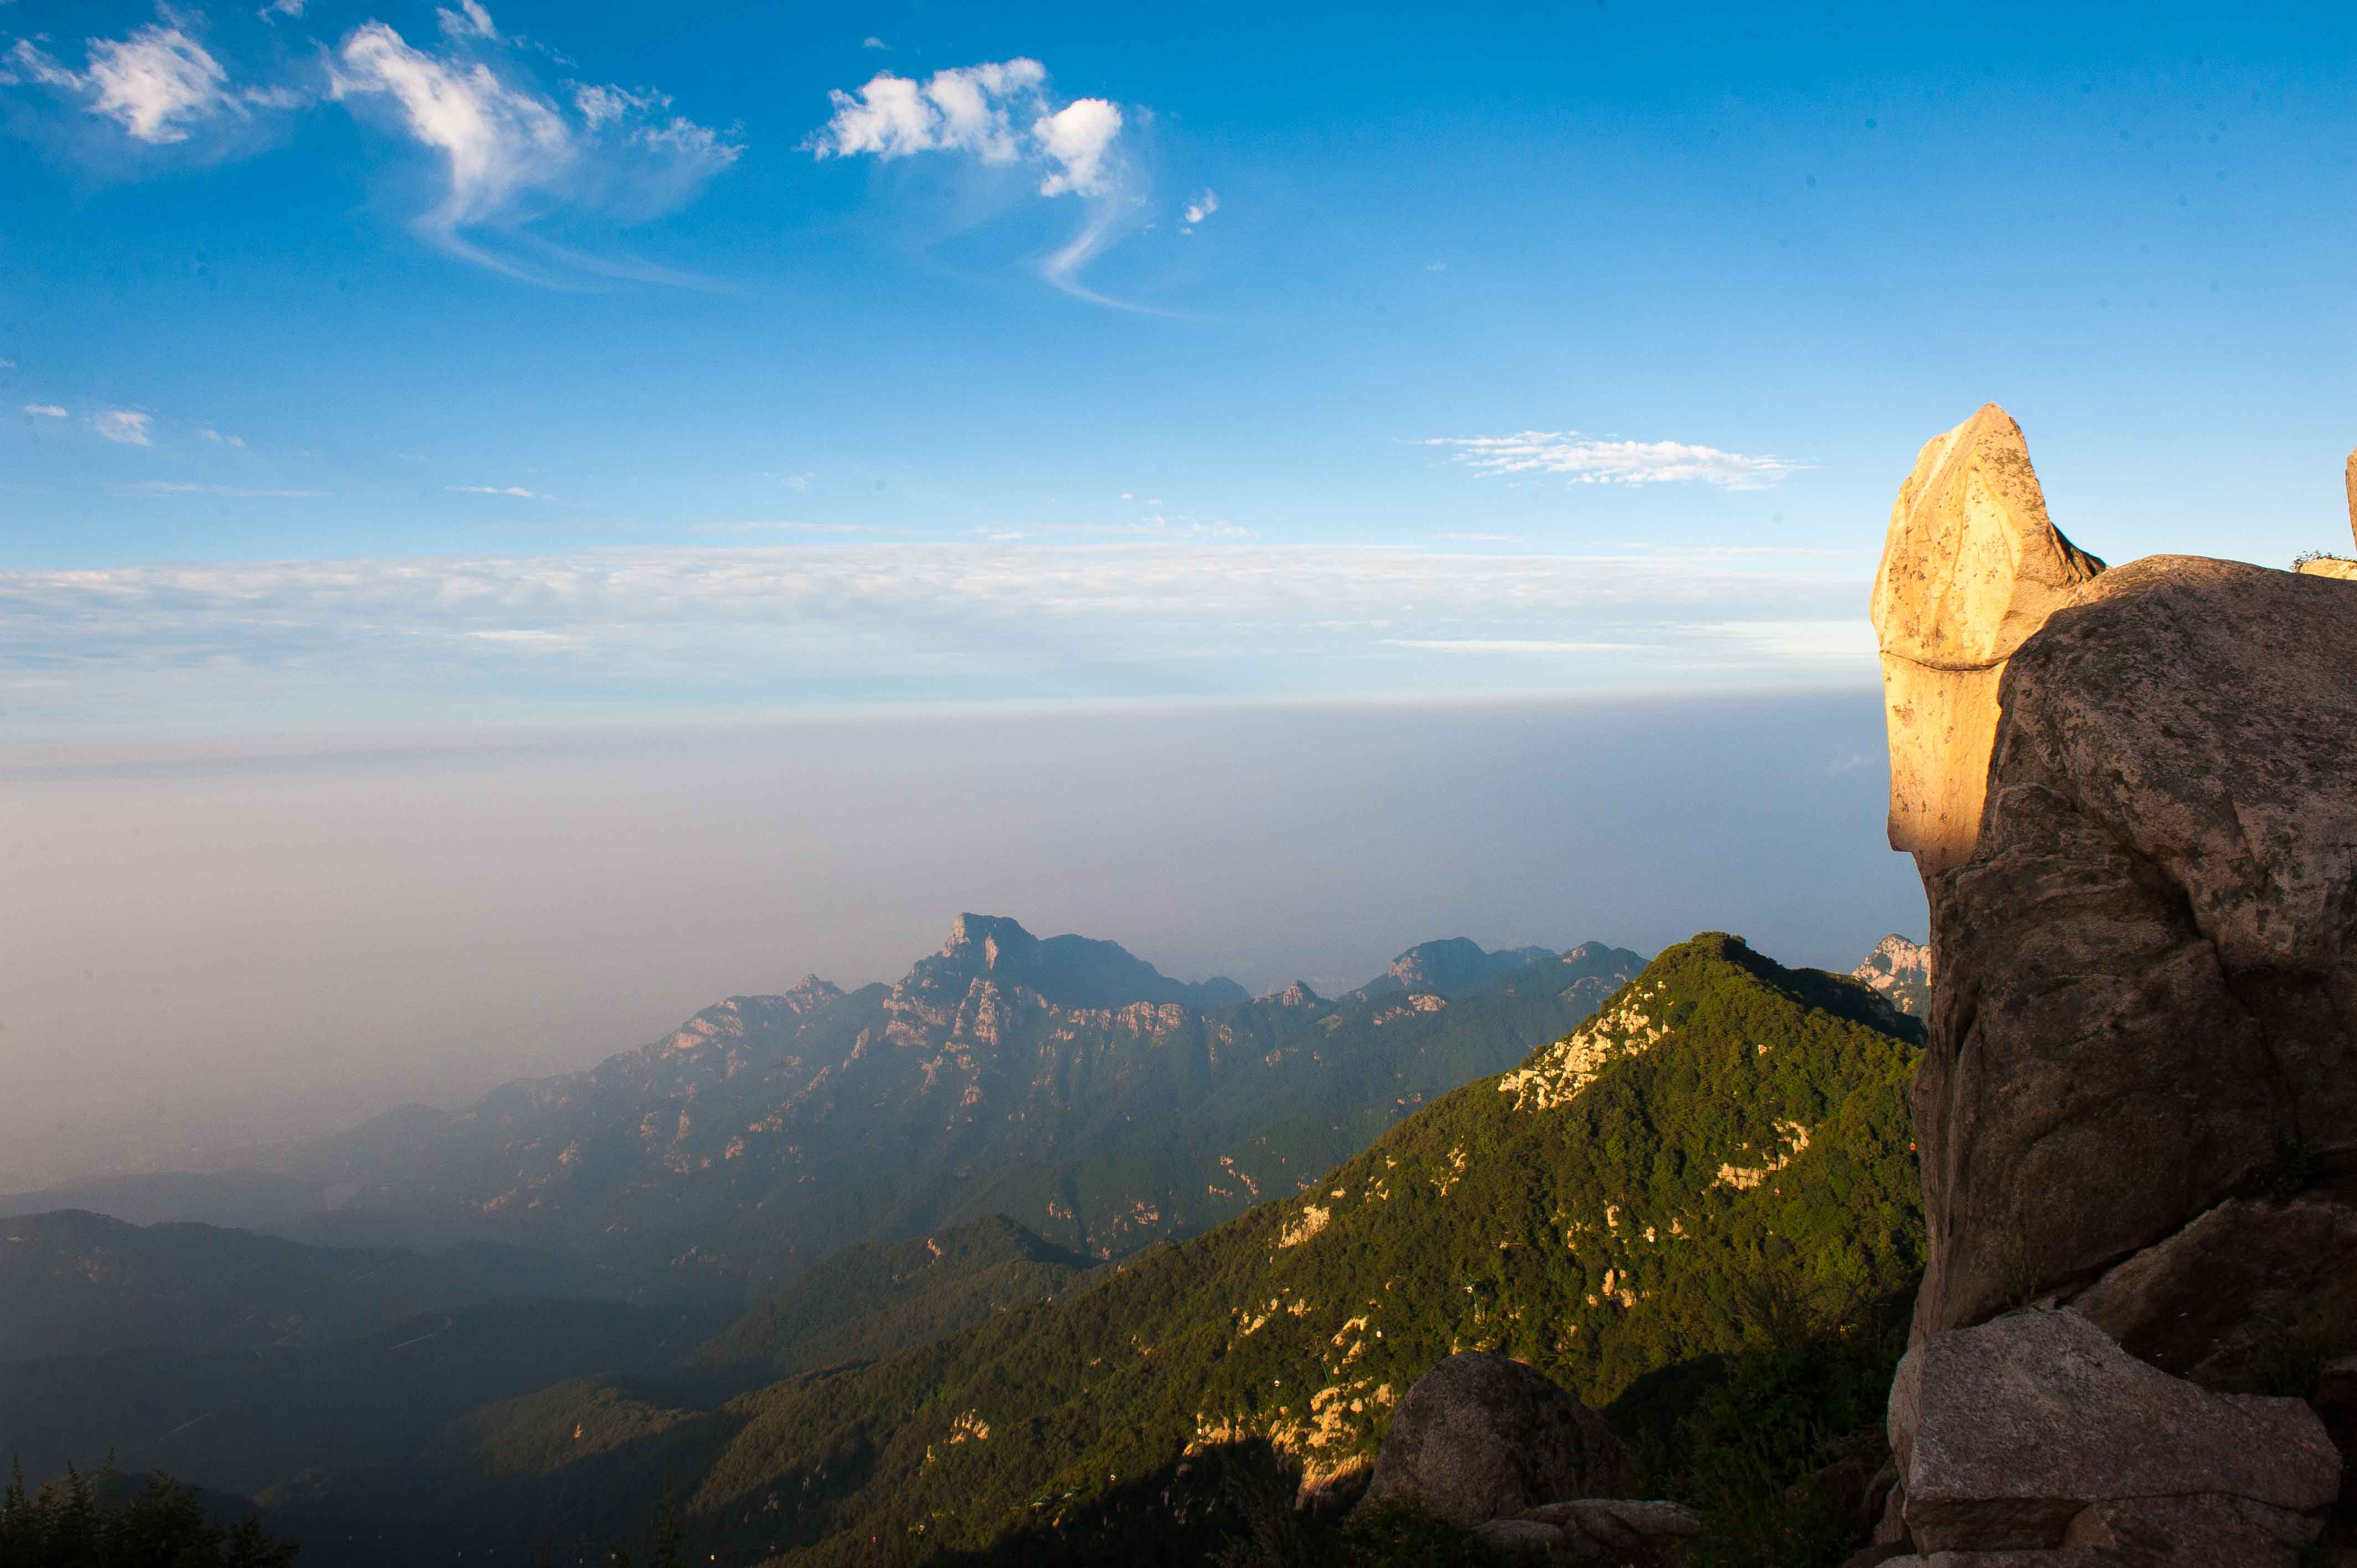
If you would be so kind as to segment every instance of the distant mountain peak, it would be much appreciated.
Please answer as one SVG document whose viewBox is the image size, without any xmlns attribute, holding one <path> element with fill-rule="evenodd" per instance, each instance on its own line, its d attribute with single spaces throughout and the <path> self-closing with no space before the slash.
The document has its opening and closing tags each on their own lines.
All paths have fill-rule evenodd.
<svg viewBox="0 0 2357 1568">
<path fill-rule="evenodd" d="M 911 990 L 963 989 L 984 977 L 1003 988 L 1024 986 L 1052 1005 L 1082 1008 L 1119 1007 L 1139 1003 L 1180 1004 L 1203 1009 L 1246 1000 L 1244 989 L 1222 976 L 1191 983 L 1168 977 L 1117 943 L 1069 934 L 1040 940 L 1012 918 L 967 912 L 959 916 L 938 955 L 920 961 L 901 984 Z"/>
<path fill-rule="evenodd" d="M 1928 1016 L 1933 958 L 1929 946 L 1893 933 L 1885 936 L 1852 974 L 1885 997 L 1897 1008 L 1920 1018 Z"/>
<path fill-rule="evenodd" d="M 782 994 L 789 1002 L 802 1004 L 829 1001 L 841 997 L 844 993 L 841 988 L 813 973 L 804 975 Z"/>
<path fill-rule="evenodd" d="M 1325 999 L 1319 996 L 1306 981 L 1297 980 L 1282 991 L 1255 999 L 1259 1002 L 1291 1008 L 1312 1008 L 1325 1004 Z"/>
<path fill-rule="evenodd" d="M 1420 942 L 1396 956 L 1383 975 L 1350 993 L 1345 1000 L 1362 1000 L 1405 992 L 1453 996 L 1506 972 L 1559 957 L 1550 949 L 1533 947 L 1490 951 L 1469 938 L 1458 937 Z"/>
</svg>

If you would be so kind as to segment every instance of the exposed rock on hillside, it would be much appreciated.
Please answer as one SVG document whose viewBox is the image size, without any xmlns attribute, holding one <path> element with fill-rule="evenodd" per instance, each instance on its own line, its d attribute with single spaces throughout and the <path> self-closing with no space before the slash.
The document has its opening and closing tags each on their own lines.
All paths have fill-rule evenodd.
<svg viewBox="0 0 2357 1568">
<path fill-rule="evenodd" d="M 2050 523 L 2019 427 L 1993 403 L 1923 447 L 1893 510 L 1870 611 L 1879 639 L 1891 752 L 1892 789 L 1889 830 L 1892 847 L 1913 852 L 1926 875 L 1961 862 L 1971 854 L 1997 714 L 1998 688 L 2008 657 L 2081 585 L 2103 571 L 2104 563 L 2076 548 Z"/>
<path fill-rule="evenodd" d="M 1892 1499 L 1919 1553 L 2023 1552 L 2027 1568 L 2059 1548 L 2108 1548 L 2151 1555 L 2136 1560 L 2293 1568 L 2339 1489 L 2341 1461 L 2316 1413 L 2299 1400 L 2214 1395 L 2134 1359 L 2075 1311 L 2023 1314 L 1930 1339 L 1909 1352 L 1893 1384 L 1888 1425 L 1900 1479 Z"/>
<path fill-rule="evenodd" d="M 1623 1497 L 1642 1486 L 1636 1463 L 1602 1418 L 1529 1365 L 1501 1355 L 1467 1351 L 1443 1359 L 1414 1382 L 1394 1416 L 1367 1494 L 1370 1499 L 1412 1497 L 1431 1511 L 1469 1526 L 1515 1516 L 1555 1498 Z"/>
<path fill-rule="evenodd" d="M 1885 996 L 1897 1009 L 1921 1019 L 1927 1015 L 1931 994 L 1932 950 L 1928 944 L 1913 942 L 1894 933 L 1884 937 L 1870 954 L 1852 972 L 1853 976 Z"/>
</svg>

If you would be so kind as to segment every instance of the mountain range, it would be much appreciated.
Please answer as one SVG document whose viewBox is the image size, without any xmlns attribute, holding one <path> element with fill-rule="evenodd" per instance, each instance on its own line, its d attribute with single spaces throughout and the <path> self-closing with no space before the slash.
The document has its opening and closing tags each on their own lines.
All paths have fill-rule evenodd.
<svg viewBox="0 0 2357 1568">
<path fill-rule="evenodd" d="M 634 1538 L 652 1500 L 674 1489 L 696 1559 L 735 1563 L 1196 1562 L 1237 1525 L 1233 1470 L 1256 1465 L 1309 1498 L 1360 1478 L 1402 1392 L 1441 1356 L 1480 1348 L 1526 1359 L 1611 1415 L 1657 1468 L 1687 1471 L 1732 1378 L 1826 1378 L 1851 1365 L 1871 1397 L 1829 1399 L 1813 1384 L 1784 1487 L 1847 1432 L 1872 1427 L 1895 1347 L 1856 1325 L 1860 1303 L 1906 1299 L 1923 1256 L 1905 1095 L 1921 1030 L 1854 979 L 1778 967 L 1731 937 L 1706 936 L 1665 952 L 1580 1027 L 1423 1108 L 1301 1192 L 1269 1200 L 1212 1231 L 1091 1271 L 1011 1227 L 830 1262 L 832 1305 L 805 1294 L 758 1309 L 694 1354 L 704 1366 L 809 1368 L 734 1396 L 682 1374 L 583 1378 L 478 1410 L 397 1464 L 329 1466 L 264 1492 L 278 1529 L 348 1543 L 329 1561 L 359 1564 L 592 1548 Z M 825 1365 L 810 1343 L 857 1328 L 844 1302 L 911 1299 L 934 1267 L 945 1304 L 1012 1263 L 998 1297 L 947 1335 Z"/>
<path fill-rule="evenodd" d="M 509 1084 L 454 1115 L 411 1108 L 283 1155 L 276 1172 L 325 1188 L 342 1201 L 285 1228 L 310 1241 L 438 1247 L 469 1237 L 522 1244 L 622 1270 L 658 1273 L 680 1297 L 773 1290 L 844 1245 L 904 1237 L 991 1212 L 1012 1215 L 1056 1244 L 1101 1260 L 1215 1226 L 1269 1197 L 1297 1190 L 1417 1106 L 1559 1036 L 1642 965 L 1640 955 L 1598 943 L 1493 955 L 1461 939 L 1409 949 L 1376 983 L 1331 1002 L 1301 984 L 1254 1001 L 1231 981 L 1175 982 L 1111 942 L 1033 936 L 1013 919 L 968 914 L 897 983 L 846 991 L 811 976 L 781 994 L 735 996 L 705 1009 L 667 1036 L 579 1073 Z"/>
</svg>

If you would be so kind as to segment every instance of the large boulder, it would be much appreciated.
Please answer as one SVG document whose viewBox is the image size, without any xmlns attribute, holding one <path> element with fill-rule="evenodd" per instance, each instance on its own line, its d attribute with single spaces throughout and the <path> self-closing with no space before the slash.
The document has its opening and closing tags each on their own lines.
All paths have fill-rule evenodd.
<svg viewBox="0 0 2357 1568">
<path fill-rule="evenodd" d="M 1930 1250 L 1916 1337 L 1974 1323 L 2029 1300 L 2075 1299 L 2136 1353 L 2191 1358 L 2222 1383 L 2240 1375 L 2229 1350 L 2293 1328 L 2272 1319 L 2357 1293 L 2357 1250 L 2341 1244 L 2303 1263 L 2304 1282 L 2287 1296 L 2281 1259 L 2357 1225 L 2357 597 L 2340 583 L 2205 558 L 2155 557 L 2097 576 L 2012 654 L 2004 674 L 1985 810 L 1968 861 L 1926 875 L 1936 965 L 1927 1049 L 1913 1089 Z M 2176 1347 L 2188 1285 L 2214 1298 L 2199 1315 L 2201 1343 Z M 2139 1257 L 2166 1245 L 2190 1262 Z"/>
<path fill-rule="evenodd" d="M 2104 564 L 2073 546 L 2050 522 L 2020 429 L 1993 403 L 1923 447 L 1892 511 L 1870 607 L 1880 648 L 1891 758 L 1889 843 L 1914 854 L 1926 875 L 1959 863 L 1972 853 L 1998 709 L 1998 689 L 2008 658 Z"/>
<path fill-rule="evenodd" d="M 1533 1368 L 1502 1356 L 1468 1351 L 1448 1357 L 1415 1381 L 1394 1411 L 1367 1495 L 1370 1501 L 1393 1497 L 1413 1498 L 1428 1510 L 1470 1527 L 1518 1515 L 1540 1505 L 1566 1498 L 1625 1498 L 1641 1488 L 1641 1477 L 1632 1456 L 1600 1417 Z"/>
<path fill-rule="evenodd" d="M 2214 1394 L 2135 1359 L 2075 1311 L 2022 1314 L 1932 1338 L 1910 1350 L 1894 1380 L 1888 1419 L 1908 1532 L 1918 1552 L 2008 1552 L 2102 1548 L 2144 1553 L 2156 1560 L 2290 1568 L 2318 1532 L 2341 1484 L 2341 1459 L 2317 1414 L 2300 1400 Z"/>
</svg>

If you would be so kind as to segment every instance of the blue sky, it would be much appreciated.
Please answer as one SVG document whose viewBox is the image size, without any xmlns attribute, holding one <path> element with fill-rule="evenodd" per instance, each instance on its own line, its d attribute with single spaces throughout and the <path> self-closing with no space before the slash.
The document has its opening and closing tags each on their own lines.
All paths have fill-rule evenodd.
<svg viewBox="0 0 2357 1568">
<path fill-rule="evenodd" d="M 2352 21 L 2327 10 L 1985 8 L 1918 19 L 1880 5 L 1792 13 L 1585 4 L 1491 8 L 601 5 L 288 0 L 199 7 L 7 0 L 0 28 L 0 702 L 18 736 L 175 736 L 881 708 L 1866 685 L 1874 679 L 1863 596 L 1891 498 L 1921 442 L 1994 398 L 2023 421 L 2058 523 L 2112 560 L 2177 549 L 2281 564 L 2300 548 L 2348 548 L 2339 471 L 2352 440 Z"/>
</svg>

